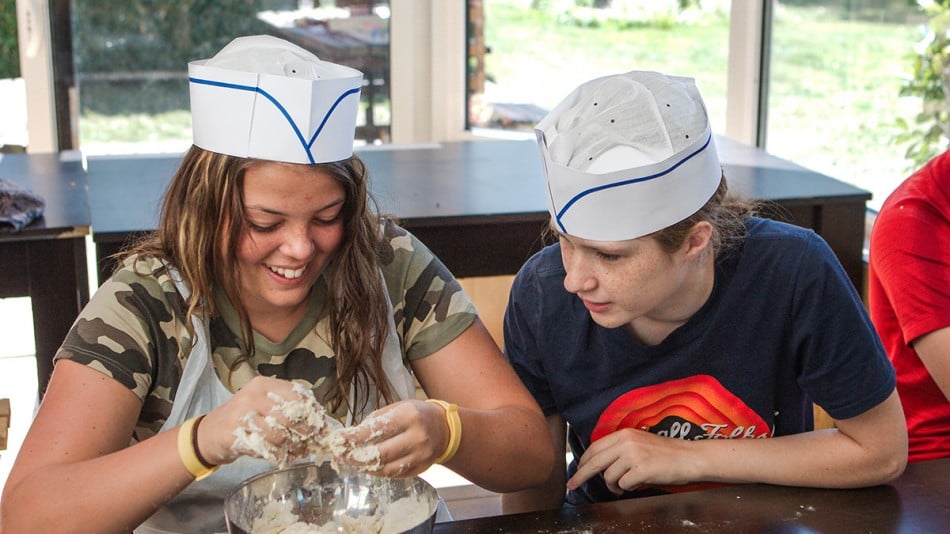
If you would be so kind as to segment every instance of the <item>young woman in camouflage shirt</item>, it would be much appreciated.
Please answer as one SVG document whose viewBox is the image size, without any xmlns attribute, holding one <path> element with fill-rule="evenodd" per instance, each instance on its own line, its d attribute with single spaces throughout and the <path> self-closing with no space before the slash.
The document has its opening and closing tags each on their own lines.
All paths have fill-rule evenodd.
<svg viewBox="0 0 950 534">
<path fill-rule="evenodd" d="M 513 491 L 545 480 L 554 460 L 540 409 L 524 388 L 478 318 L 474 306 L 446 267 L 410 233 L 376 215 L 367 190 L 367 173 L 357 156 L 330 163 L 297 164 L 221 154 L 196 147 L 188 151 L 166 194 L 157 231 L 127 251 L 117 272 L 101 286 L 75 323 L 59 351 L 50 384 L 3 493 L 3 523 L 11 532 L 220 531 L 224 529 L 222 501 L 226 494 L 249 475 L 273 466 L 234 451 L 235 431 L 249 411 L 262 429 L 278 394 L 283 399 L 298 398 L 294 383 L 307 386 L 331 415 L 345 424 L 357 423 L 371 413 L 386 425 L 370 442 L 379 448 L 379 467 L 370 472 L 391 478 L 417 475 L 433 464 L 449 446 L 451 432 L 443 406 L 414 399 L 409 369 L 427 396 L 457 404 L 463 431 L 457 452 L 446 465 L 479 485 L 494 491 Z M 221 468 L 200 480 L 184 466 L 176 445 L 176 431 L 185 418 L 205 413 L 194 436 L 199 458 Z M 266 433 L 271 446 L 280 447 L 281 432 Z M 202 348 L 206 364 L 193 370 Z"/>
</svg>

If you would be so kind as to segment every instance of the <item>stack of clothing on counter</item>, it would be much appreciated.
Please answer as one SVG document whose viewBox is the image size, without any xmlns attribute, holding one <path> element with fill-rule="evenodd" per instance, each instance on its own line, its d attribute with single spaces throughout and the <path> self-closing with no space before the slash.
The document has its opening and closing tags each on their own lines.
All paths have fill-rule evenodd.
<svg viewBox="0 0 950 534">
<path fill-rule="evenodd" d="M 18 232 L 44 214 L 45 202 L 43 198 L 29 190 L 25 189 L 10 181 L 0 178 L 0 232 L 10 231 Z"/>
</svg>

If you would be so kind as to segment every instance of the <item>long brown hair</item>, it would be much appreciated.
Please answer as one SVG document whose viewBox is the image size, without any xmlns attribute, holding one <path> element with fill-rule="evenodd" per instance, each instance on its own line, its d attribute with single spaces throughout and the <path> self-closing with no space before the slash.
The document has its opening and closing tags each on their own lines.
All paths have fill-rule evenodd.
<svg viewBox="0 0 950 534">
<path fill-rule="evenodd" d="M 166 192 L 157 229 L 121 252 L 123 258 L 138 255 L 158 257 L 175 266 L 192 292 L 186 301 L 186 327 L 191 329 L 191 318 L 196 314 L 213 318 L 220 315 L 212 295 L 215 284 L 223 290 L 236 310 L 242 326 L 240 334 L 249 360 L 254 354 L 253 331 L 241 294 L 237 257 L 238 241 L 247 228 L 244 209 L 243 180 L 247 170 L 262 161 L 219 154 L 193 146 L 185 155 Z M 382 354 L 389 327 L 388 308 L 379 266 L 380 220 L 375 203 L 369 194 L 365 166 L 356 155 L 344 161 L 312 165 L 315 172 L 322 172 L 339 182 L 346 193 L 341 216 L 344 224 L 343 239 L 324 273 L 328 288 L 329 343 L 336 356 L 336 383 L 323 401 L 332 412 L 344 404 L 356 415 L 372 401 L 390 402 L 395 399 L 382 367 Z M 356 396 L 352 407 L 349 399 L 350 385 L 355 386 Z M 371 385 L 376 387 L 375 399 L 370 398 Z"/>
</svg>

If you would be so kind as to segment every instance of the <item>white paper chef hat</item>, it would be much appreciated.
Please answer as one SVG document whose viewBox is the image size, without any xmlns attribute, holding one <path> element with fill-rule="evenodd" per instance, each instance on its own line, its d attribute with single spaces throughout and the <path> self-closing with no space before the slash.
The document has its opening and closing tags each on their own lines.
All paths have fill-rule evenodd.
<svg viewBox="0 0 950 534">
<path fill-rule="evenodd" d="M 265 35 L 236 38 L 211 59 L 193 61 L 188 64 L 194 144 L 204 149 L 229 155 L 295 163 L 322 163 L 342 160 L 351 157 L 363 74 L 352 68 L 323 61 L 307 50 L 281 39 Z"/>
<path fill-rule="evenodd" d="M 535 128 L 549 191 L 549 210 L 559 230 L 565 234 L 598 241 L 619 241 L 641 237 L 672 225 L 692 215 L 710 199 L 718 187 L 722 173 L 703 100 L 691 78 L 674 77 L 655 72 L 632 71 L 627 73 L 594 79 L 579 86 L 537 124 Z"/>
</svg>

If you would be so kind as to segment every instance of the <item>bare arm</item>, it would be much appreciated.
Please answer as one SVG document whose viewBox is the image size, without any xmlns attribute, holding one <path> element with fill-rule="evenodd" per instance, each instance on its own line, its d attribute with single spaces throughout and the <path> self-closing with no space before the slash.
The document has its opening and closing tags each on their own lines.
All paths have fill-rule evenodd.
<svg viewBox="0 0 950 534">
<path fill-rule="evenodd" d="M 682 484 L 695 481 L 756 482 L 785 485 L 838 488 L 862 487 L 886 482 L 900 476 L 906 464 L 907 438 L 902 409 L 896 391 L 880 404 L 855 418 L 835 421 L 836 428 L 766 439 L 743 439 L 688 441 L 671 439 L 632 429 L 618 431 L 593 443 L 582 458 L 577 473 L 568 482 L 568 488 L 574 488 L 601 471 L 611 490 L 631 489 L 641 484 Z"/>
<path fill-rule="evenodd" d="M 123 385 L 95 370 L 68 360 L 56 363 L 48 389 L 7 480 L 2 499 L 2 525 L 11 532 L 71 532 L 88 530 L 92 524 L 98 532 L 129 532 L 153 513 L 157 506 L 179 492 L 193 480 L 178 458 L 175 432 L 167 432 L 133 446 L 127 447 L 141 407 L 139 399 Z"/>
<path fill-rule="evenodd" d="M 950 400 L 950 327 L 946 327 L 921 336 L 912 342 L 913 347 L 946 399 Z"/>
<path fill-rule="evenodd" d="M 91 368 L 65 359 L 56 364 L 48 389 L 7 481 L 2 498 L 2 525 L 12 532 L 65 532 L 88 531 L 93 524 L 97 532 L 129 532 L 195 480 L 178 457 L 177 428 L 163 432 L 129 447 L 130 439 L 141 410 L 141 401 L 122 384 Z M 284 399 L 292 399 L 295 394 L 293 382 L 257 376 L 224 404 L 206 415 L 198 430 L 198 448 L 209 462 L 216 465 L 230 463 L 241 455 L 233 449 L 234 431 L 249 413 L 256 412 L 261 427 L 264 415 L 270 415 L 275 402 L 267 395 L 272 392 Z M 291 446 L 284 442 L 286 432 L 270 432 L 264 438 L 277 450 Z"/>
<path fill-rule="evenodd" d="M 416 376 L 428 396 L 457 404 L 462 422 L 462 441 L 457 453 L 446 465 L 480 486 L 493 491 L 513 491 L 538 484 L 544 480 L 550 471 L 554 457 L 542 412 L 504 357 L 480 320 L 476 320 L 468 329 L 442 349 L 412 363 Z M 435 412 L 439 428 L 445 428 L 444 413 L 438 406 L 428 405 Z M 437 450 L 440 454 L 448 440 L 445 434 Z"/>
<path fill-rule="evenodd" d="M 550 437 L 555 456 L 554 466 L 547 480 L 538 486 L 517 492 L 502 494 L 502 513 L 507 514 L 557 508 L 563 505 L 565 492 L 566 470 L 566 422 L 558 415 L 547 416 L 547 423 Z"/>
</svg>

